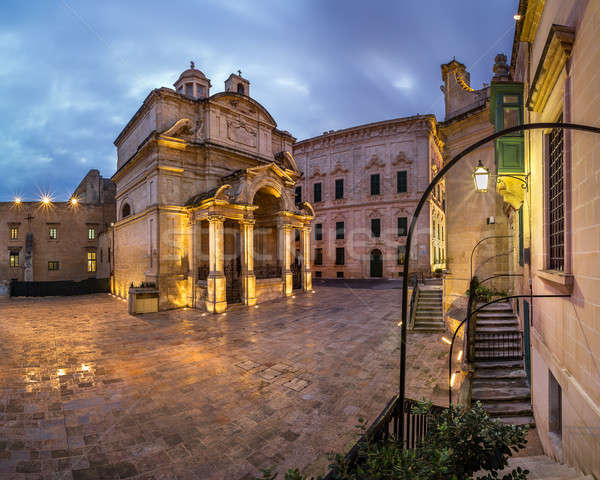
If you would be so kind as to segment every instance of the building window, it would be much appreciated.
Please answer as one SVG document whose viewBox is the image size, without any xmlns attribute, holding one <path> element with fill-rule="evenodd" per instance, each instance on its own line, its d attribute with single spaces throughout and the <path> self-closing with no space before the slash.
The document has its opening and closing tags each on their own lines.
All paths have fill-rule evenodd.
<svg viewBox="0 0 600 480">
<path fill-rule="evenodd" d="M 100 249 L 100 263 L 103 263 L 103 249 Z"/>
<path fill-rule="evenodd" d="M 405 259 L 406 247 L 403 245 L 399 245 L 398 248 L 397 264 L 400 265 L 404 265 L 405 261 Z"/>
<path fill-rule="evenodd" d="M 548 182 L 549 228 L 549 269 L 564 271 L 564 199 L 563 176 L 563 130 L 559 128 L 555 128 L 549 133 Z M 562 122 L 562 118 L 558 121 Z"/>
<path fill-rule="evenodd" d="M 51 271 L 58 271 L 59 269 L 59 262 L 57 261 L 49 261 L 48 264 L 48 270 Z"/>
<path fill-rule="evenodd" d="M 380 232 L 381 228 L 380 219 L 371 219 L 371 229 L 372 237 L 380 237 Z"/>
<path fill-rule="evenodd" d="M 18 227 L 10 227 L 10 239 L 13 240 L 17 240 L 18 238 Z"/>
<path fill-rule="evenodd" d="M 336 250 L 336 259 L 335 264 L 338 265 L 344 265 L 345 263 L 345 248 L 343 247 L 337 247 Z"/>
<path fill-rule="evenodd" d="M 397 174 L 397 193 L 402 193 L 407 192 L 407 171 L 403 170 L 404 171 L 398 171 Z"/>
<path fill-rule="evenodd" d="M 320 223 L 316 224 L 315 225 L 315 240 L 318 241 L 322 240 L 323 236 L 322 231 L 323 233 L 322 224 Z"/>
<path fill-rule="evenodd" d="M 344 195 L 344 180 L 342 179 L 336 179 L 335 182 L 335 199 L 343 199 Z"/>
<path fill-rule="evenodd" d="M 129 204 L 127 203 L 125 203 L 122 207 L 122 218 L 129 217 L 127 216 L 131 215 L 131 208 Z"/>
<path fill-rule="evenodd" d="M 337 271 L 336 273 L 336 277 L 339 278 L 344 278 L 344 272 L 342 271 Z"/>
<path fill-rule="evenodd" d="M 49 238 L 52 240 L 56 240 L 57 238 L 57 229 L 54 227 L 49 227 Z"/>
<path fill-rule="evenodd" d="M 406 236 L 407 234 L 407 217 L 397 217 L 397 222 L 398 236 Z"/>
<path fill-rule="evenodd" d="M 335 225 L 336 233 L 336 240 L 343 239 L 344 239 L 344 223 L 343 221 L 341 222 L 336 222 L 336 227 Z"/>
<path fill-rule="evenodd" d="M 185 95 L 189 96 L 193 96 L 193 83 L 186 83 L 185 86 Z"/>
<path fill-rule="evenodd" d="M 295 242 L 299 242 L 300 240 L 300 230 L 296 229 L 294 229 L 295 235 Z"/>
<path fill-rule="evenodd" d="M 245 94 L 245 92 L 244 85 L 242 83 L 238 83 L 237 86 L 237 93 L 244 94 Z"/>
<path fill-rule="evenodd" d="M 9 258 L 10 263 L 9 264 L 11 268 L 14 268 L 19 267 L 19 254 L 17 253 L 12 253 L 11 251 L 10 256 L 10 260 Z"/>
<path fill-rule="evenodd" d="M 90 240 L 94 240 L 96 236 L 96 233 L 95 228 L 91 227 L 89 228 L 88 229 L 88 239 Z"/>
<path fill-rule="evenodd" d="M 372 174 L 370 178 L 371 183 L 371 187 L 370 192 L 371 190 L 371 195 L 379 195 L 380 193 L 380 175 L 378 174 Z"/>
<path fill-rule="evenodd" d="M 96 252 L 88 252 L 87 255 L 87 271 L 88 273 L 92 273 L 96 272 Z"/>
<path fill-rule="evenodd" d="M 315 277 L 317 278 L 321 278 L 322 276 L 322 272 L 320 271 L 315 271 Z"/>
<path fill-rule="evenodd" d="M 295 203 L 298 204 L 302 203 L 302 187 L 300 186 L 296 186 L 295 191 Z"/>
<path fill-rule="evenodd" d="M 314 265 L 322 265 L 323 263 L 323 252 L 322 248 L 315 248 Z"/>
<path fill-rule="evenodd" d="M 322 190 L 321 183 L 315 183 L 314 186 L 314 202 L 321 202 L 322 200 Z"/>
</svg>

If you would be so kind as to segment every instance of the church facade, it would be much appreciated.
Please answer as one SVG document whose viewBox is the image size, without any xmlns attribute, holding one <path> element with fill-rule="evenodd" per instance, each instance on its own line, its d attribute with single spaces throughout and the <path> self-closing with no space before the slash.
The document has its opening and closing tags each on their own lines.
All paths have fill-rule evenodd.
<svg viewBox="0 0 600 480">
<path fill-rule="evenodd" d="M 224 312 L 231 303 L 250 305 L 273 298 L 292 295 L 294 290 L 311 291 L 310 248 L 310 226 L 314 213 L 309 202 L 295 203 L 294 189 L 301 173 L 291 153 L 295 138 L 288 132 L 277 129 L 276 122 L 265 108 L 250 96 L 250 83 L 238 73 L 230 75 L 225 84 L 225 91 L 210 95 L 210 79 L 192 65 L 174 84 L 176 90 L 161 88 L 152 91 L 115 141 L 118 152 L 118 168 L 112 179 L 116 184 L 117 217 L 111 242 L 114 256 L 113 292 L 125 298 L 131 285 L 153 284 L 159 292 L 159 309 L 190 306 L 215 313 Z"/>
</svg>

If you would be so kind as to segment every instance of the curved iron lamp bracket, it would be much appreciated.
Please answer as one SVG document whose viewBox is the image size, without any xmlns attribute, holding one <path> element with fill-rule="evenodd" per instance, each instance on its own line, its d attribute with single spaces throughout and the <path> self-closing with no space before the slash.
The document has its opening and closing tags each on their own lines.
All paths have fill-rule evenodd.
<svg viewBox="0 0 600 480">
<path fill-rule="evenodd" d="M 528 184 L 529 174 L 521 174 L 523 175 L 515 174 L 497 174 L 489 176 L 496 176 L 496 183 L 501 183 L 501 178 L 506 177 L 512 178 L 522 182 L 521 187 L 523 190 L 528 191 Z"/>
</svg>

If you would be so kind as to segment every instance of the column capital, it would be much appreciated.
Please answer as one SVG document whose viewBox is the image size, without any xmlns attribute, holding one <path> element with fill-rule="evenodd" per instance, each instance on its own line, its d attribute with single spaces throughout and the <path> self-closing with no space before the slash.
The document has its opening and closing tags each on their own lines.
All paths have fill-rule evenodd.
<svg viewBox="0 0 600 480">
<path fill-rule="evenodd" d="M 243 218 L 239 220 L 239 223 L 242 225 L 254 225 L 256 222 L 256 220 L 252 218 Z"/>
<path fill-rule="evenodd" d="M 300 228 L 303 231 L 308 233 L 312 231 L 312 226 L 309 225 L 305 225 Z"/>
<path fill-rule="evenodd" d="M 280 226 L 283 230 L 289 231 L 295 228 L 295 226 L 291 224 L 282 223 Z"/>
<path fill-rule="evenodd" d="M 211 223 L 222 223 L 225 221 L 226 217 L 222 215 L 209 215 L 207 218 L 207 220 Z"/>
</svg>

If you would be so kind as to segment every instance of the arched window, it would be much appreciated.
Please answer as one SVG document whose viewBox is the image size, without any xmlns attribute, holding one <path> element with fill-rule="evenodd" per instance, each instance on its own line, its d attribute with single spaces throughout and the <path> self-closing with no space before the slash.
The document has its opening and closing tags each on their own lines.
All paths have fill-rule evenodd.
<svg viewBox="0 0 600 480">
<path fill-rule="evenodd" d="M 237 93 L 244 94 L 245 94 L 245 92 L 244 85 L 242 83 L 238 83 L 237 86 Z"/>
<path fill-rule="evenodd" d="M 129 204 L 127 203 L 125 203 L 122 207 L 122 218 L 128 217 L 131 213 L 131 208 Z"/>
</svg>

